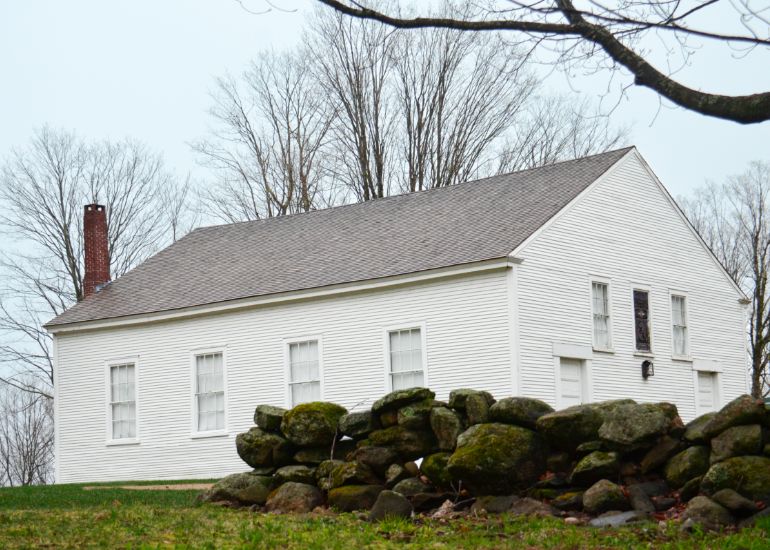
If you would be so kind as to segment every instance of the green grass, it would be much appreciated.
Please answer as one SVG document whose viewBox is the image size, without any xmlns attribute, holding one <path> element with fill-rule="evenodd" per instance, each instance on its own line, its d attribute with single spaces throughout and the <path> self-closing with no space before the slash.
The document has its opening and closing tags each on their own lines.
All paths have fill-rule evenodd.
<svg viewBox="0 0 770 550">
<path fill-rule="evenodd" d="M 531 519 L 503 516 L 442 521 L 425 519 L 388 521 L 373 526 L 354 514 L 318 514 L 303 516 L 275 516 L 196 503 L 196 491 L 137 491 L 114 488 L 86 491 L 79 484 L 43 487 L 0 489 L 0 548 L 49 547 L 54 548 L 115 547 L 150 548 L 160 547 L 333 549 L 382 548 L 450 548 L 454 549 L 517 548 L 657 548 L 696 549 L 707 548 L 756 550 L 770 548 L 770 518 L 756 527 L 736 533 L 710 534 L 682 534 L 674 523 L 659 527 L 656 523 L 611 530 L 568 526 L 558 519 Z"/>
</svg>

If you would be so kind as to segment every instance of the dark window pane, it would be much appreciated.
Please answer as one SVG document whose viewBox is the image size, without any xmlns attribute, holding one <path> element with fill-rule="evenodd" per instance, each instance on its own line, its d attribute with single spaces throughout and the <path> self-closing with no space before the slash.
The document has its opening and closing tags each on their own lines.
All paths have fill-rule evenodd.
<svg viewBox="0 0 770 550">
<path fill-rule="evenodd" d="M 649 317 L 649 297 L 648 292 L 639 290 L 634 290 L 633 295 L 635 326 L 635 346 L 638 351 L 650 351 L 651 347 Z"/>
</svg>

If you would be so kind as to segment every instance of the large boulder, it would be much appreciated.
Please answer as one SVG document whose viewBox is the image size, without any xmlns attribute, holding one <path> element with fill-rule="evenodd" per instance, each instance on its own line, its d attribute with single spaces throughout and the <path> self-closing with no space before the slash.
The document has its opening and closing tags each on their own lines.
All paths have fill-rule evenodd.
<svg viewBox="0 0 770 550">
<path fill-rule="evenodd" d="M 356 439 L 361 439 L 366 437 L 378 427 L 374 416 L 370 410 L 359 412 L 354 412 L 342 415 L 339 420 L 338 425 L 339 431 L 344 435 Z"/>
<path fill-rule="evenodd" d="M 619 511 L 628 510 L 630 506 L 628 501 L 621 488 L 617 485 L 605 479 L 598 481 L 583 493 L 583 507 L 586 512 L 597 515 L 612 510 Z"/>
<path fill-rule="evenodd" d="M 490 402 L 484 392 L 468 395 L 465 401 L 465 414 L 469 426 L 489 422 L 489 416 Z"/>
<path fill-rule="evenodd" d="M 454 410 L 444 407 L 438 407 L 432 409 L 430 413 L 430 425 L 432 430 L 436 437 L 439 449 L 446 451 L 451 451 L 455 448 L 458 436 L 462 433 L 465 427 L 462 417 Z"/>
<path fill-rule="evenodd" d="M 397 390 L 390 393 L 375 401 L 372 407 L 372 412 L 379 415 L 388 411 L 396 411 L 400 408 L 409 404 L 423 401 L 435 398 L 435 393 L 426 388 L 408 388 L 410 389 Z"/>
<path fill-rule="evenodd" d="M 454 481 L 460 481 L 476 494 L 508 494 L 516 490 L 525 488 L 536 482 L 545 467 L 546 449 L 541 437 L 535 432 L 521 427 L 495 423 L 472 426 L 458 438 L 458 447 L 448 460 L 447 468 Z"/>
<path fill-rule="evenodd" d="M 709 412 L 694 419 L 685 426 L 685 431 L 683 436 L 686 441 L 692 444 L 700 444 L 708 442 L 708 439 L 704 430 L 706 428 L 717 413 L 715 412 Z"/>
<path fill-rule="evenodd" d="M 381 485 L 348 485 L 330 490 L 328 494 L 328 504 L 332 507 L 343 512 L 350 512 L 360 510 L 370 510 L 376 501 L 378 496 L 384 489 Z"/>
<path fill-rule="evenodd" d="M 370 485 L 378 485 L 382 483 L 378 476 L 374 473 L 370 467 L 360 462 L 345 462 L 334 466 L 329 475 L 329 488 L 333 488 L 340 487 L 344 485 L 359 485 L 363 484 Z"/>
<path fill-rule="evenodd" d="M 488 392 L 479 390 L 463 388 L 451 391 L 449 397 L 448 406 L 453 409 L 464 411 L 466 410 L 466 402 L 468 397 L 472 395 L 480 396 L 491 406 L 495 401 L 494 397 Z"/>
<path fill-rule="evenodd" d="M 667 433 L 672 423 L 678 416 L 676 408 L 667 404 L 643 403 L 645 404 L 626 404 L 615 407 L 605 415 L 605 419 L 599 430 L 598 434 L 608 447 L 620 451 L 630 451 L 642 448 L 650 447 L 657 441 L 659 437 Z"/>
<path fill-rule="evenodd" d="M 727 429 L 720 434 L 714 437 L 711 441 L 711 464 L 736 456 L 760 454 L 762 449 L 763 442 L 762 437 L 762 427 L 758 424 L 735 426 Z"/>
<path fill-rule="evenodd" d="M 308 484 L 292 482 L 288 482 L 277 488 L 269 497 L 266 503 L 266 508 L 268 512 L 287 513 L 307 513 L 323 503 L 323 496 L 320 490 L 315 486 Z"/>
<path fill-rule="evenodd" d="M 395 491 L 385 490 L 380 492 L 369 514 L 369 521 L 377 522 L 387 518 L 407 518 L 411 517 L 413 510 L 413 506 L 407 498 Z"/>
<path fill-rule="evenodd" d="M 226 501 L 246 505 L 264 505 L 274 485 L 273 477 L 255 475 L 251 473 L 239 473 L 230 475 L 220 480 L 201 496 L 203 500 L 211 502 Z"/>
<path fill-rule="evenodd" d="M 757 456 L 740 456 L 727 459 L 711 466 L 703 478 L 700 489 L 709 496 L 722 489 L 729 488 L 752 500 L 770 501 L 770 458 Z"/>
<path fill-rule="evenodd" d="M 424 401 L 410 404 L 400 408 L 397 412 L 397 424 L 407 429 L 415 429 L 420 430 L 429 428 L 429 422 L 431 410 L 434 406 L 434 402 L 431 398 Z"/>
<path fill-rule="evenodd" d="M 327 491 L 332 488 L 332 474 L 338 466 L 345 464 L 345 462 L 340 460 L 332 459 L 321 462 L 316 469 L 316 485 L 322 490 Z"/>
<path fill-rule="evenodd" d="M 392 490 L 407 497 L 412 497 L 418 494 L 427 492 L 430 489 L 418 477 L 412 477 L 403 480 L 397 483 Z"/>
<path fill-rule="evenodd" d="M 406 429 L 401 426 L 392 426 L 392 427 L 372 432 L 369 437 L 370 443 L 375 446 L 389 447 L 398 453 L 403 460 L 414 460 L 435 452 L 437 445 L 433 432 L 428 430 L 423 430 L 419 431 Z"/>
<path fill-rule="evenodd" d="M 350 456 L 351 460 L 365 464 L 380 476 L 384 476 L 389 466 L 398 461 L 399 457 L 398 453 L 394 450 L 388 447 L 370 446 L 357 448 Z"/>
<path fill-rule="evenodd" d="M 734 426 L 750 424 L 763 424 L 766 414 L 763 400 L 754 398 L 749 395 L 742 395 L 726 405 L 712 417 L 708 423 L 703 427 L 703 433 L 706 439 L 710 439 L 721 433 L 727 429 Z"/>
<path fill-rule="evenodd" d="M 757 513 L 759 511 L 759 507 L 755 502 L 744 497 L 732 489 L 723 489 L 710 496 L 712 500 L 728 509 L 733 514 L 744 517 Z"/>
<path fill-rule="evenodd" d="M 523 397 L 512 397 L 502 399 L 494 403 L 489 410 L 489 415 L 490 421 L 500 423 L 516 425 L 532 429 L 534 429 L 537 419 L 546 414 L 554 412 L 554 409 L 549 405 L 541 400 Z"/>
<path fill-rule="evenodd" d="M 674 455 L 683 450 L 684 444 L 680 439 L 665 435 L 659 439 L 657 443 L 644 455 L 640 463 L 641 473 L 646 475 L 662 466 Z"/>
<path fill-rule="evenodd" d="M 297 463 L 304 464 L 316 465 L 331 458 L 341 460 L 346 459 L 347 455 L 356 449 L 356 441 L 348 439 L 334 441 L 333 445 L 317 447 L 310 447 L 300 448 L 293 456 L 293 461 Z"/>
<path fill-rule="evenodd" d="M 570 477 L 570 483 L 577 486 L 585 487 L 590 486 L 601 479 L 606 478 L 616 478 L 620 470 L 619 453 L 611 452 L 594 451 L 581 459 L 575 467 Z"/>
<path fill-rule="evenodd" d="M 681 487 L 690 480 L 706 473 L 709 468 L 709 448 L 704 446 L 695 446 L 688 448 L 672 457 L 665 466 L 664 473 L 665 479 L 672 488 L 676 489 Z"/>
<path fill-rule="evenodd" d="M 294 449 L 290 442 L 279 435 L 267 432 L 255 426 L 247 432 L 241 433 L 236 436 L 236 450 L 241 459 L 253 468 L 272 467 L 282 466 L 291 462 Z"/>
<path fill-rule="evenodd" d="M 734 524 L 734 519 L 727 509 L 704 496 L 695 496 L 688 504 L 684 512 L 682 517 L 685 521 L 690 520 L 694 523 L 702 526 L 708 529 L 717 530 Z"/>
<path fill-rule="evenodd" d="M 290 465 L 279 468 L 274 474 L 275 480 L 280 484 L 288 482 L 294 482 L 310 484 L 314 484 L 316 477 L 316 468 L 312 468 L 304 465 Z"/>
<path fill-rule="evenodd" d="M 446 489 L 451 488 L 452 480 L 451 476 L 447 468 L 448 460 L 452 454 L 445 452 L 439 452 L 425 457 L 420 465 L 420 471 L 431 483 L 437 487 Z"/>
<path fill-rule="evenodd" d="M 281 430 L 288 440 L 301 447 L 328 446 L 339 436 L 338 426 L 339 418 L 348 413 L 346 409 L 333 403 L 323 402 L 311 402 L 298 405 L 284 415 L 281 426 Z"/>
<path fill-rule="evenodd" d="M 270 432 L 279 433 L 283 417 L 287 411 L 283 408 L 269 405 L 258 405 L 255 410 L 254 417 L 254 421 L 256 425 L 266 431 Z"/>
<path fill-rule="evenodd" d="M 590 405 L 577 405 L 565 409 L 540 416 L 536 422 L 536 429 L 544 435 L 550 444 L 561 449 L 571 451 L 584 442 L 598 439 L 598 432 L 603 423 L 603 415 L 597 407 Z"/>
</svg>

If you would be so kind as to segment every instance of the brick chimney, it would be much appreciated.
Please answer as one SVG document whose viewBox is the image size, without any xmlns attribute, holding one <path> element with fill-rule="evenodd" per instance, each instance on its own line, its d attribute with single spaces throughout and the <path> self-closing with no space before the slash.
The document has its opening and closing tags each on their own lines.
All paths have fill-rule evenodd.
<svg viewBox="0 0 770 550">
<path fill-rule="evenodd" d="M 110 257 L 109 259 L 106 207 L 98 204 L 90 204 L 84 206 L 84 220 L 83 224 L 84 236 L 84 257 L 85 270 L 83 286 L 84 299 L 99 291 L 104 285 L 110 281 Z"/>
</svg>

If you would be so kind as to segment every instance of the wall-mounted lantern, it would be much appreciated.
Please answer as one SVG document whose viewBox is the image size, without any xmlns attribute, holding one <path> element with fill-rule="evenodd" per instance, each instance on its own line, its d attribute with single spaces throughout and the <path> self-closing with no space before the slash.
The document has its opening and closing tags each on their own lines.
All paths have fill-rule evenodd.
<svg viewBox="0 0 770 550">
<path fill-rule="evenodd" d="M 642 372 L 642 376 L 645 380 L 654 375 L 654 365 L 652 361 L 648 360 L 644 360 L 641 365 Z"/>
</svg>

